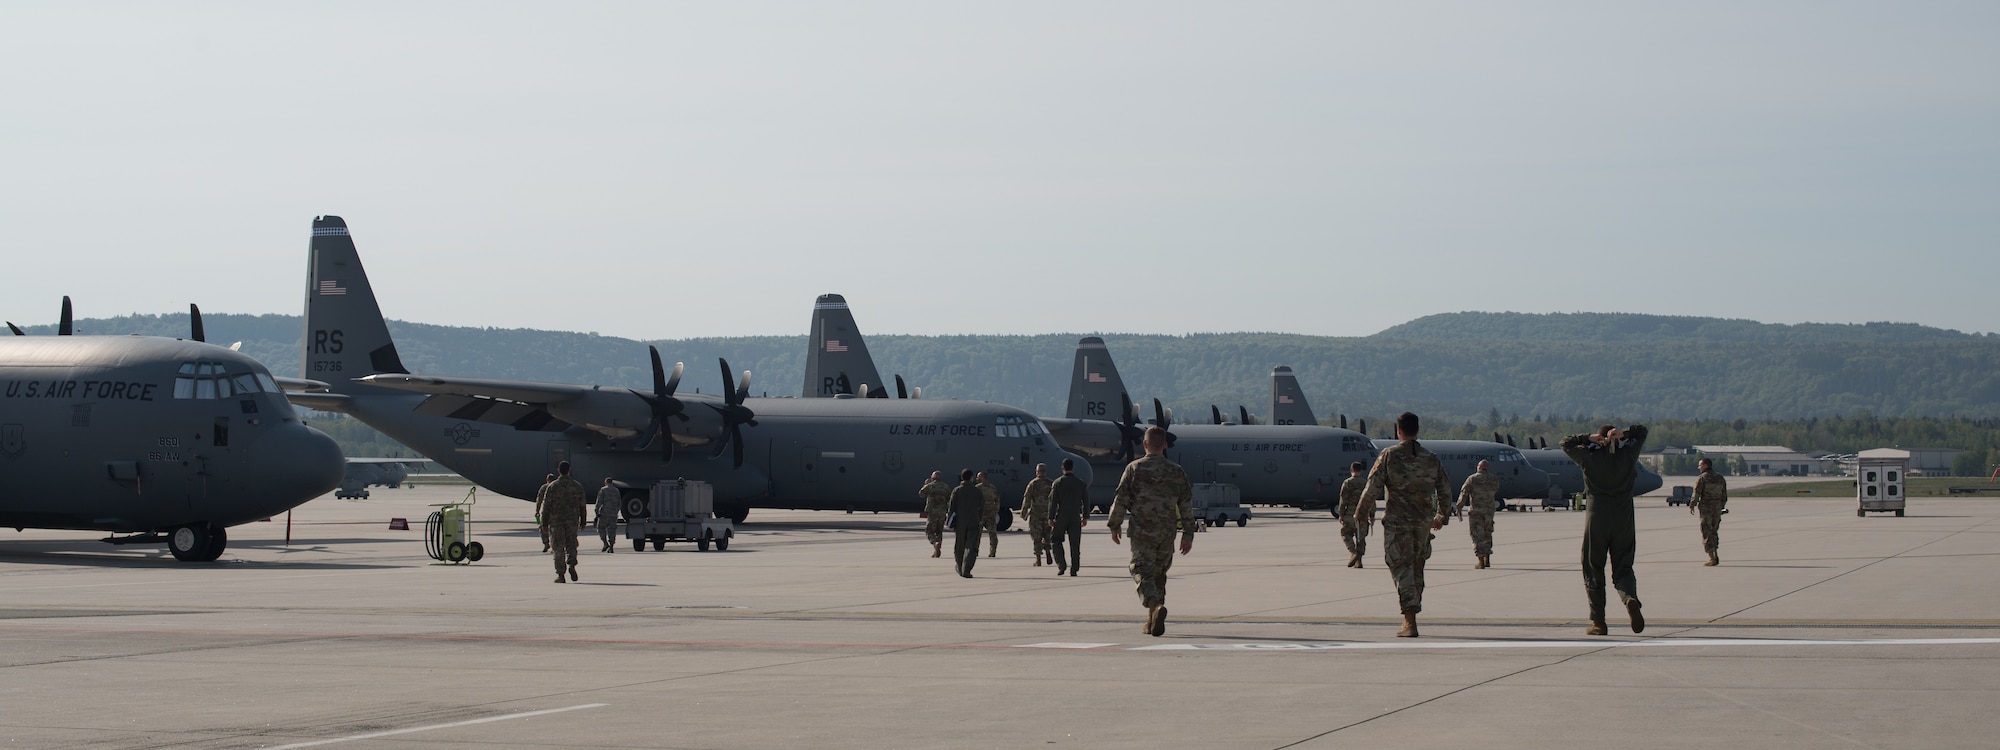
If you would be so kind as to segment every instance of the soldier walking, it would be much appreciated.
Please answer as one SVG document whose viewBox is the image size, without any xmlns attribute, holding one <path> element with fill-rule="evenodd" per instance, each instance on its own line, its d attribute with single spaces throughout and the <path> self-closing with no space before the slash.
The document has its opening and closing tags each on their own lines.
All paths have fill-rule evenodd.
<svg viewBox="0 0 2000 750">
<path fill-rule="evenodd" d="M 543 485 L 538 489 L 535 501 L 534 512 L 535 521 L 540 531 L 540 537 L 543 545 L 542 553 L 549 553 L 551 548 L 548 527 L 543 523 L 544 507 L 546 503 L 546 492 L 549 484 L 555 480 L 556 474 L 546 474 Z"/>
<path fill-rule="evenodd" d="M 544 486 L 540 494 L 545 498 L 542 510 L 541 528 L 549 538 L 557 574 L 555 582 L 564 583 L 564 572 L 567 571 L 569 581 L 577 580 L 577 551 L 579 527 L 584 510 L 586 495 L 584 488 L 570 476 L 572 467 L 568 461 L 558 463 L 556 478 Z"/>
<path fill-rule="evenodd" d="M 1038 463 L 1035 468 L 1035 477 L 1027 484 L 1020 506 L 1020 510 L 1033 544 L 1035 559 L 1034 566 L 1042 566 L 1049 553 L 1048 540 L 1048 520 L 1052 482 L 1046 478 L 1046 465 Z"/>
<path fill-rule="evenodd" d="M 1117 487 L 1107 523 L 1114 543 L 1121 543 L 1121 531 L 1128 514 L 1132 541 L 1130 570 L 1137 585 L 1137 592 L 1149 614 L 1143 631 L 1157 637 L 1164 633 L 1168 611 L 1165 602 L 1167 575 L 1173 559 L 1173 532 L 1180 531 L 1179 550 L 1184 555 L 1191 551 L 1193 534 L 1202 530 L 1202 523 L 1193 515 L 1191 486 L 1182 467 L 1165 458 L 1166 430 L 1156 426 L 1146 430 L 1143 443 L 1147 455 L 1132 462 L 1125 468 Z"/>
<path fill-rule="evenodd" d="M 1608 631 L 1604 620 L 1606 599 L 1604 567 L 1608 558 L 1612 569 L 1611 580 L 1628 612 L 1632 633 L 1642 632 L 1645 624 L 1637 594 L 1633 564 L 1636 553 L 1636 534 L 1632 489 L 1637 473 L 1637 461 L 1648 433 L 1644 425 L 1634 425 L 1622 431 L 1609 424 L 1592 433 L 1572 435 L 1563 440 L 1560 447 L 1582 470 L 1590 499 L 1586 508 L 1585 531 L 1582 546 L 1582 568 L 1589 605 L 1589 635 L 1604 635 Z"/>
<path fill-rule="evenodd" d="M 1062 473 L 1052 484 L 1050 495 L 1051 515 L 1048 522 L 1048 535 L 1053 559 L 1060 575 L 1076 576 L 1080 563 L 1081 528 L 1087 524 L 1089 505 L 1088 485 L 1074 475 L 1074 460 L 1065 458 L 1062 463 Z M 1069 554 L 1065 565 L 1064 548 L 1065 539 L 1069 546 Z"/>
<path fill-rule="evenodd" d="M 1701 536 L 1708 559 L 1704 566 L 1715 566 L 1719 564 L 1719 525 L 1728 499 L 1726 481 L 1722 476 L 1714 471 L 1712 461 L 1706 457 L 1697 462 L 1700 473 L 1694 488 L 1694 499 L 1690 506 L 1690 514 L 1699 511 Z"/>
<path fill-rule="evenodd" d="M 981 525 L 989 540 L 989 548 L 988 557 L 996 557 L 998 536 L 997 524 L 1001 501 L 997 488 L 988 481 L 988 476 L 985 471 L 977 472 L 977 487 L 982 496 Z"/>
<path fill-rule="evenodd" d="M 971 579 L 973 569 L 978 557 L 978 544 L 981 527 L 980 517 L 983 512 L 984 495 L 975 481 L 974 473 L 968 468 L 961 471 L 961 482 L 950 493 L 948 521 L 955 535 L 954 559 L 957 572 L 963 577 Z"/>
<path fill-rule="evenodd" d="M 935 469 L 918 493 L 924 501 L 924 512 L 926 519 L 925 531 L 927 540 L 933 545 L 932 558 L 940 557 L 942 537 L 946 517 L 950 510 L 949 506 L 952 489 L 942 481 L 942 472 Z"/>
<path fill-rule="evenodd" d="M 606 477 L 602 486 L 595 497 L 595 525 L 604 553 L 615 553 L 615 537 L 621 494 L 618 488 L 612 485 L 612 477 Z"/>
<path fill-rule="evenodd" d="M 1491 461 L 1481 460 L 1477 465 L 1476 473 L 1468 477 L 1463 484 L 1456 507 L 1469 513 L 1468 525 L 1476 559 L 1475 569 L 1482 569 L 1490 567 L 1496 499 L 1501 483 L 1498 477 L 1490 473 Z"/>
<path fill-rule="evenodd" d="M 1397 637 L 1418 637 L 1416 615 L 1421 612 L 1425 563 L 1431 555 L 1433 532 L 1448 523 L 1452 501 L 1440 459 L 1416 440 L 1420 426 L 1418 415 L 1404 411 L 1396 421 L 1398 444 L 1382 451 L 1370 473 L 1361 502 L 1367 504 L 1382 500 L 1385 558 L 1397 590 L 1404 622 Z"/>
<path fill-rule="evenodd" d="M 1336 510 L 1341 527 L 1340 531 L 1342 539 L 1350 553 L 1349 568 L 1362 568 L 1366 547 L 1366 539 L 1374 522 L 1375 508 L 1373 500 L 1364 505 L 1361 500 L 1367 483 L 1365 464 L 1357 461 L 1350 465 L 1350 477 L 1342 482 L 1340 497 Z"/>
</svg>

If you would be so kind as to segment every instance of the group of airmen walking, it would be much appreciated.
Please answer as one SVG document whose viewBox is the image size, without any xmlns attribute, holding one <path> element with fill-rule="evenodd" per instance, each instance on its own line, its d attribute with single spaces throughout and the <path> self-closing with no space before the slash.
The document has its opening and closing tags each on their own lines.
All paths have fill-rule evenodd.
<svg viewBox="0 0 2000 750">
<path fill-rule="evenodd" d="M 1361 462 L 1351 465 L 1351 476 L 1342 484 L 1337 512 L 1341 522 L 1341 535 L 1351 556 L 1347 567 L 1362 568 L 1367 537 L 1380 501 L 1383 511 L 1384 556 L 1397 591 L 1403 622 L 1399 637 L 1418 637 L 1417 615 L 1422 611 L 1425 567 L 1435 534 L 1455 516 L 1467 520 L 1477 570 L 1490 567 L 1499 478 L 1491 473 L 1491 462 L 1480 460 L 1476 472 L 1465 480 L 1453 502 L 1440 459 L 1417 441 L 1421 420 L 1407 411 L 1396 420 L 1397 444 L 1380 452 L 1372 469 L 1364 474 Z M 1568 436 L 1560 447 L 1583 471 L 1589 502 L 1586 506 L 1581 558 L 1591 635 L 1606 635 L 1606 565 L 1634 634 L 1644 631 L 1645 621 L 1633 566 L 1637 546 L 1632 486 L 1648 429 L 1641 424 L 1622 429 L 1606 424 L 1594 432 Z M 1727 501 L 1726 483 L 1703 458 L 1690 512 L 1699 513 L 1707 566 L 1718 565 L 1719 520 Z"/>
</svg>

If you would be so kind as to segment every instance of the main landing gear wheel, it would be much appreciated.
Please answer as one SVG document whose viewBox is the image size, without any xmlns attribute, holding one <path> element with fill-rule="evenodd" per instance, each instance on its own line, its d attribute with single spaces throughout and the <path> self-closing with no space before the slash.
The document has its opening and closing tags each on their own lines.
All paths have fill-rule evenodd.
<svg viewBox="0 0 2000 750">
<path fill-rule="evenodd" d="M 741 506 L 729 510 L 727 515 L 717 514 L 721 517 L 727 518 L 735 524 L 739 525 L 745 523 L 750 509 L 746 506 Z"/>
<path fill-rule="evenodd" d="M 169 551 L 178 560 L 189 562 L 202 562 L 217 560 L 226 545 L 226 535 L 220 527 L 214 527 L 206 523 L 185 524 L 175 528 L 169 533 L 168 540 Z"/>
<path fill-rule="evenodd" d="M 1010 530 L 1013 523 L 1014 515 L 1011 509 L 1001 508 L 999 511 L 996 523 L 996 529 L 1003 532 Z"/>
</svg>

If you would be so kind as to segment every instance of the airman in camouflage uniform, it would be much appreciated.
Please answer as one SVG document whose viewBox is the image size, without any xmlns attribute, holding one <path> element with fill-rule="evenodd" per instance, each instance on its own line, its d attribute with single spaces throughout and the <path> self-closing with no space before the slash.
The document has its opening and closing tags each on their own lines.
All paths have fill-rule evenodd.
<svg viewBox="0 0 2000 750">
<path fill-rule="evenodd" d="M 570 476 L 571 467 L 568 461 L 558 463 L 557 478 L 545 485 L 539 493 L 544 499 L 541 527 L 548 534 L 557 573 L 555 583 L 565 583 L 564 574 L 566 569 L 570 581 L 578 580 L 576 569 L 579 527 L 587 499 L 585 489 Z"/>
<path fill-rule="evenodd" d="M 1404 623 L 1397 637 L 1418 637 L 1416 616 L 1421 610 L 1424 566 L 1431 553 L 1433 531 L 1442 528 L 1449 520 L 1452 500 L 1440 459 L 1415 440 L 1420 426 L 1418 416 L 1407 411 L 1398 417 L 1396 431 L 1400 443 L 1382 451 L 1369 475 L 1361 503 L 1382 501 L 1385 557 L 1397 589 Z"/>
<path fill-rule="evenodd" d="M 940 557 L 944 525 L 949 509 L 951 487 L 942 482 L 942 471 L 933 471 L 928 480 L 920 489 L 919 494 L 924 501 L 924 512 L 926 519 L 925 533 L 927 539 L 933 546 L 933 558 Z"/>
<path fill-rule="evenodd" d="M 1490 462 L 1482 459 L 1477 466 L 1477 472 L 1466 479 L 1462 486 L 1456 507 L 1466 510 L 1470 515 L 1468 520 L 1469 532 L 1473 542 L 1477 569 L 1489 568 L 1492 545 L 1494 519 L 1496 508 L 1496 496 L 1501 484 L 1501 479 L 1490 473 Z"/>
<path fill-rule="evenodd" d="M 977 487 L 982 495 L 982 507 L 981 528 L 989 539 L 989 557 L 996 557 L 998 536 L 997 528 L 998 516 L 1001 505 L 1000 497 L 996 487 L 990 483 L 986 471 L 977 472 Z"/>
<path fill-rule="evenodd" d="M 1342 483 L 1337 511 L 1341 527 L 1341 536 L 1350 554 L 1349 568 L 1361 568 L 1366 550 L 1366 539 L 1374 522 L 1375 508 L 1374 503 L 1362 504 L 1362 498 L 1367 482 L 1365 465 L 1358 461 L 1351 464 L 1350 471 L 1351 476 Z"/>
<path fill-rule="evenodd" d="M 534 508 L 535 520 L 540 531 L 540 537 L 543 544 L 542 553 L 550 553 L 550 542 L 547 526 L 542 524 L 542 520 L 548 484 L 555 480 L 556 474 L 546 474 L 544 484 L 538 489 Z"/>
<path fill-rule="evenodd" d="M 1163 635 L 1167 614 L 1165 599 L 1167 574 L 1173 559 L 1173 533 L 1180 531 L 1179 550 L 1184 555 L 1191 551 L 1194 533 L 1203 531 L 1202 521 L 1193 514 L 1191 486 L 1182 467 L 1165 458 L 1166 431 L 1158 426 L 1146 430 L 1144 441 L 1146 456 L 1127 465 L 1119 481 L 1107 523 L 1113 543 L 1120 543 L 1125 520 L 1130 517 L 1131 547 L 1130 570 L 1137 585 L 1137 592 L 1149 614 L 1143 631 L 1153 636 Z"/>
<path fill-rule="evenodd" d="M 1036 475 L 1027 485 L 1020 506 L 1021 514 L 1030 534 L 1035 554 L 1034 566 L 1042 566 L 1049 555 L 1048 532 L 1048 519 L 1050 507 L 1050 495 L 1053 484 L 1046 476 L 1046 464 L 1037 464 L 1035 469 Z"/>
<path fill-rule="evenodd" d="M 1691 514 L 1699 511 L 1701 532 L 1705 551 L 1709 557 L 1704 566 L 1715 566 L 1719 564 L 1719 528 L 1722 513 L 1727 501 L 1726 479 L 1714 471 L 1711 459 L 1703 458 L 1698 465 L 1701 472 L 1695 484 L 1693 502 L 1689 504 Z"/>
</svg>

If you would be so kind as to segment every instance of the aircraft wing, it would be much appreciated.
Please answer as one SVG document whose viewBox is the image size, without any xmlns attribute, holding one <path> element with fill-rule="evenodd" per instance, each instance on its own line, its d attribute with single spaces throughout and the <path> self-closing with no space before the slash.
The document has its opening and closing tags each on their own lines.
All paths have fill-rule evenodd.
<svg viewBox="0 0 2000 750">
<path fill-rule="evenodd" d="M 345 460 L 350 464 L 402 464 L 414 469 L 420 469 L 424 465 L 430 463 L 430 459 L 416 458 L 357 457 L 349 457 Z"/>
<path fill-rule="evenodd" d="M 506 425 L 522 430 L 561 431 L 572 425 L 580 425 L 614 440 L 648 437 L 653 423 L 653 410 L 639 393 L 625 388 L 486 379 L 389 374 L 377 374 L 356 380 L 370 385 L 432 395 L 415 409 L 419 414 Z M 671 431 L 675 440 L 683 445 L 707 443 L 721 426 L 709 409 L 690 410 L 693 430 L 678 424 Z M 695 401 L 699 396 L 680 396 Z"/>
</svg>

